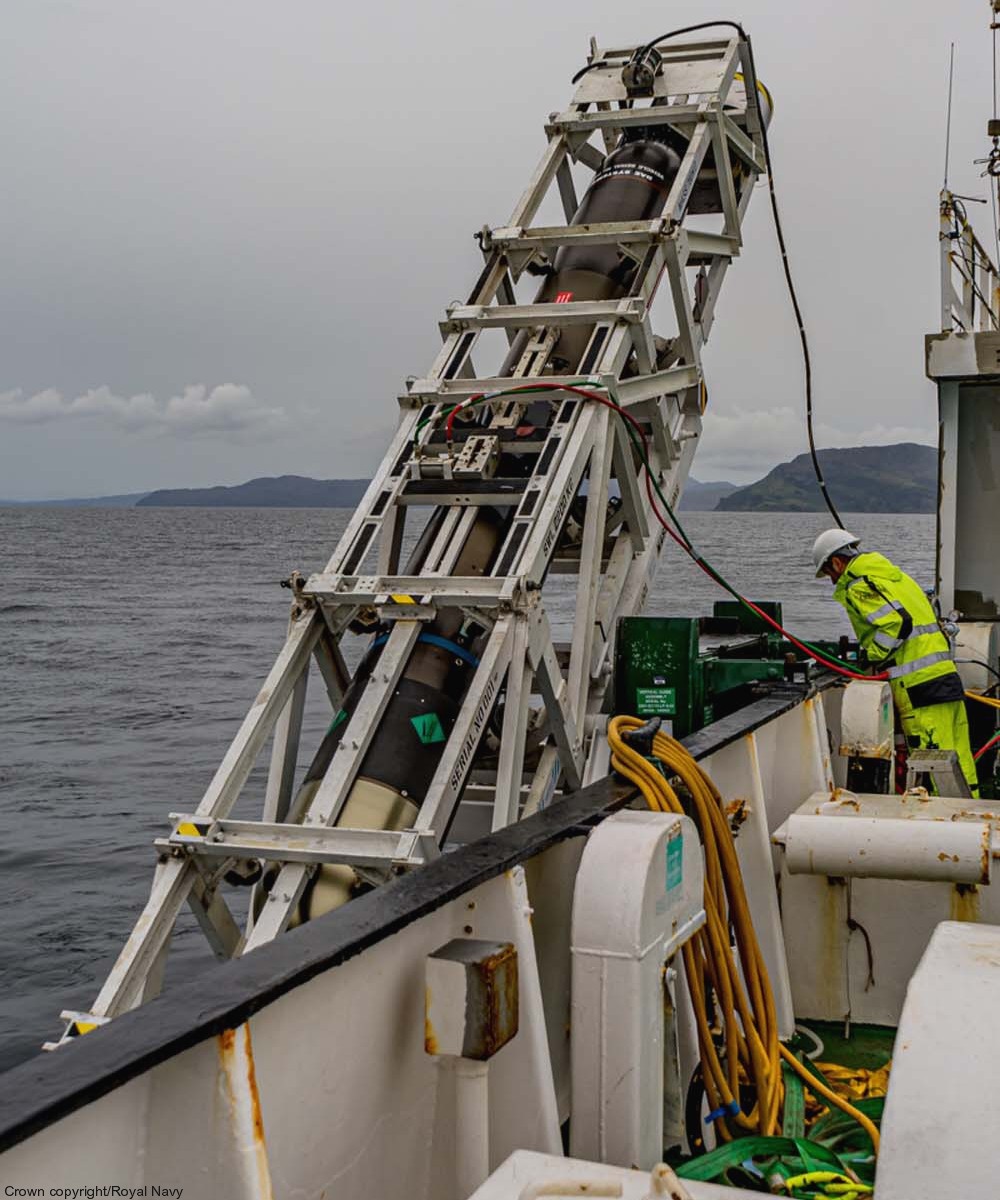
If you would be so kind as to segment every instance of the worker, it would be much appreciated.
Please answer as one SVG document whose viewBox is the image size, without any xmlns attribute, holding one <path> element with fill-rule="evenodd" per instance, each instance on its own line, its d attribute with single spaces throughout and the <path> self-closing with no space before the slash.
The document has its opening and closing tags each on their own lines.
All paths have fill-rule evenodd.
<svg viewBox="0 0 1000 1200">
<path fill-rule="evenodd" d="M 959 764 L 974 796 L 978 796 L 977 772 L 970 745 L 963 686 L 952 656 L 951 649 L 928 599 L 917 583 L 880 553 L 859 551 L 859 539 L 842 528 L 825 530 L 814 542 L 813 555 L 817 578 L 825 575 L 834 582 L 834 598 L 845 608 L 867 661 L 879 670 L 886 669 L 902 729 L 910 748 L 955 749 Z"/>
</svg>

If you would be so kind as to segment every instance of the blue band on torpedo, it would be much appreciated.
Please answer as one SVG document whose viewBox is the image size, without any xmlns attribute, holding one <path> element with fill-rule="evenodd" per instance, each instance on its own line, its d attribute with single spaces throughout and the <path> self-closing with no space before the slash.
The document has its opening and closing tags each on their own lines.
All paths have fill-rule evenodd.
<svg viewBox="0 0 1000 1200">
<path fill-rule="evenodd" d="M 464 648 L 449 640 L 434 634 L 424 633 L 419 636 L 418 641 L 430 644 L 447 651 L 460 658 L 471 666 L 478 667 L 479 659 Z"/>
<path fill-rule="evenodd" d="M 479 659 L 468 651 L 454 642 L 434 634 L 423 633 L 418 636 L 418 641 L 433 645 L 454 655 L 473 667 L 478 667 Z M 370 645 L 369 652 L 383 645 L 387 642 L 389 635 L 384 634 L 377 637 Z"/>
</svg>

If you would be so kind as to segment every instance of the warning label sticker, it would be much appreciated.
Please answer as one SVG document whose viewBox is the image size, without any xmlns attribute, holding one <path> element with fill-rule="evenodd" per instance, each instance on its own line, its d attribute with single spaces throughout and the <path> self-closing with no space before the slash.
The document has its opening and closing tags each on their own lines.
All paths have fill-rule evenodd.
<svg viewBox="0 0 1000 1200">
<path fill-rule="evenodd" d="M 636 715 L 641 716 L 664 715 L 673 715 L 676 710 L 676 689 L 672 687 L 656 687 L 652 688 L 637 688 L 636 693 Z"/>
</svg>

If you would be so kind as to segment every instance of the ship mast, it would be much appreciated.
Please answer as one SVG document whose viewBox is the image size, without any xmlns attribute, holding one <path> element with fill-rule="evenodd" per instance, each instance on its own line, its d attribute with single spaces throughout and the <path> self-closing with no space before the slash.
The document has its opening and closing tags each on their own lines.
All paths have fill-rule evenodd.
<svg viewBox="0 0 1000 1200">
<path fill-rule="evenodd" d="M 939 468 L 936 581 L 942 610 L 957 626 L 956 645 L 959 660 L 996 661 L 1000 625 L 1000 524 L 995 516 L 1000 509 L 1000 278 L 995 259 L 975 234 L 965 206 L 970 199 L 951 192 L 946 181 L 940 196 L 940 328 L 925 338 L 927 375 L 938 386 Z M 1000 238 L 997 219 L 1000 202 L 1000 119 L 997 112 L 996 49 L 1000 0 L 991 0 L 991 36 L 993 40 L 993 109 L 986 128 L 992 145 L 984 158 L 977 160 L 989 185 L 994 245 Z M 984 689 L 994 682 L 982 665 L 966 662 L 959 666 L 967 688 Z"/>
</svg>

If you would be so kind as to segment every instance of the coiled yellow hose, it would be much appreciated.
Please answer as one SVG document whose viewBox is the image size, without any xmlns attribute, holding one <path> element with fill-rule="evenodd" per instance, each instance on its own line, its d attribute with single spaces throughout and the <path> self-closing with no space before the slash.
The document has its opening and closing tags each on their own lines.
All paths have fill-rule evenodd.
<svg viewBox="0 0 1000 1200">
<path fill-rule="evenodd" d="M 704 851 L 706 924 L 683 948 L 686 976 L 696 1018 L 705 1089 L 711 1111 L 724 1110 L 729 1121 L 746 1130 L 768 1135 L 776 1133 L 783 1094 L 777 1026 L 772 990 L 752 924 L 735 849 L 717 789 L 682 745 L 660 731 L 653 740 L 653 754 L 683 783 L 693 802 L 691 815 L 698 826 Z M 651 810 L 681 814 L 686 812 L 667 778 L 623 739 L 622 734 L 644 724 L 635 717 L 619 716 L 610 720 L 608 733 L 614 769 L 639 786 Z M 739 1109 L 741 1075 L 752 1086 L 757 1100 L 752 1111 L 746 1114 Z M 715 1127 L 722 1138 L 731 1136 L 725 1122 L 719 1119 Z M 709 1023 L 709 1004 L 714 1002 L 715 1029 Z M 736 956 L 731 952 L 730 927 L 735 937 Z M 721 1053 L 714 1035 L 718 1034 L 724 1048 Z"/>
<path fill-rule="evenodd" d="M 685 972 L 697 1025 L 704 1083 L 710 1111 L 726 1114 L 714 1123 L 719 1137 L 728 1141 L 732 1135 L 727 1123 L 767 1136 L 777 1132 L 783 1098 L 781 1058 L 785 1058 L 814 1091 L 853 1117 L 868 1131 L 877 1154 L 879 1133 L 869 1118 L 829 1089 L 779 1043 L 773 993 L 752 922 L 733 840 L 723 809 L 722 798 L 709 777 L 679 742 L 662 732 L 655 733 L 652 750 L 670 775 L 678 777 L 691 799 L 689 814 L 698 826 L 704 853 L 704 904 L 707 922 L 683 947 Z M 632 716 L 616 716 L 609 721 L 608 735 L 613 769 L 638 786 L 652 811 L 686 813 L 668 778 L 622 737 L 645 723 Z M 757 1101 L 749 1113 L 740 1110 L 740 1084 L 744 1081 L 752 1087 Z"/>
</svg>

